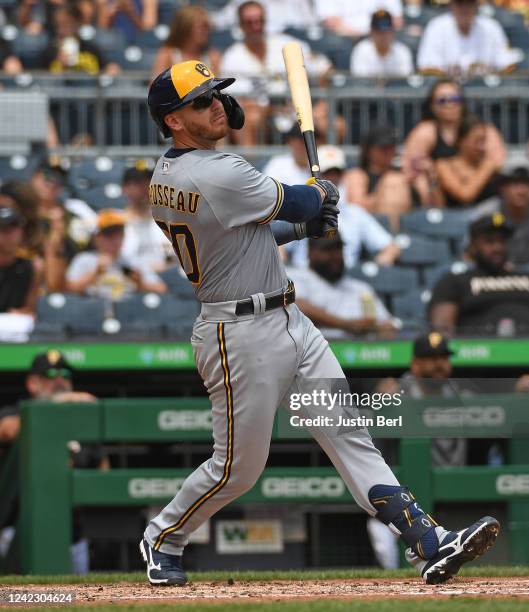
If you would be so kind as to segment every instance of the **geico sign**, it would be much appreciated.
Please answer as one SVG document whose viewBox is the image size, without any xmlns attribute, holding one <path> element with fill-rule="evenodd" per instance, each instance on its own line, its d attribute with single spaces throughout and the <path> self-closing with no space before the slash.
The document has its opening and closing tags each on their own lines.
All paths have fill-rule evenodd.
<svg viewBox="0 0 529 612">
<path fill-rule="evenodd" d="M 441 408 L 429 408 L 424 411 L 423 416 L 423 422 L 426 427 L 455 427 L 462 426 L 477 427 L 481 426 L 490 427 L 496 427 L 504 424 L 506 419 L 505 412 L 501 406 L 486 406 L 484 407 L 465 407 L 449 408 L 445 409 Z"/>
<path fill-rule="evenodd" d="M 179 478 L 174 479 L 164 478 L 135 478 L 128 481 L 128 493 L 131 498 L 149 498 L 174 497 L 181 487 L 185 479 Z"/>
<path fill-rule="evenodd" d="M 267 498 L 294 498 L 298 497 L 321 498 L 336 498 L 342 496 L 345 491 L 345 486 L 342 480 L 338 477 L 268 477 L 263 480 L 261 488 L 263 496 Z"/>
<path fill-rule="evenodd" d="M 529 474 L 520 474 L 516 475 L 512 474 L 505 474 L 498 477 L 496 481 L 496 490 L 498 494 L 505 495 L 519 494 L 522 495 L 529 495 Z"/>
<path fill-rule="evenodd" d="M 203 430 L 212 431 L 212 416 L 210 410 L 202 410 L 198 411 L 188 410 L 165 410 L 158 413 L 158 428 L 163 431 L 188 430 Z"/>
</svg>

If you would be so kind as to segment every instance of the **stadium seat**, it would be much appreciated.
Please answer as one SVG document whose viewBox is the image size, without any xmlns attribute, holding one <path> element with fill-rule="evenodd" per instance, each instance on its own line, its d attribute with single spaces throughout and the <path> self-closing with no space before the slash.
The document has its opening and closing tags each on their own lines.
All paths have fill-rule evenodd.
<svg viewBox="0 0 529 612">
<path fill-rule="evenodd" d="M 443 276 L 449 272 L 458 273 L 463 273 L 469 269 L 469 264 L 463 261 L 457 261 L 448 263 L 446 263 L 424 269 L 424 286 L 429 289 L 432 289 L 435 285 Z"/>
<path fill-rule="evenodd" d="M 431 208 L 412 212 L 401 216 L 400 221 L 400 230 L 405 233 L 418 234 L 425 236 L 449 241 L 451 250 L 453 256 L 457 255 L 458 245 L 464 238 L 467 232 L 468 220 L 468 214 L 464 211 L 458 211 L 444 210 L 436 208 Z"/>
<path fill-rule="evenodd" d="M 113 29 L 106 30 L 91 28 L 86 30 L 86 35 L 81 34 L 85 40 L 88 40 L 95 44 L 108 62 L 118 62 L 123 55 L 126 45 L 125 37 L 120 31 Z"/>
<path fill-rule="evenodd" d="M 11 44 L 14 55 L 20 58 L 24 68 L 29 69 L 38 67 L 41 55 L 47 47 L 49 43 L 49 36 L 44 32 L 37 34 L 30 34 L 24 31 L 19 31 L 18 34 Z"/>
<path fill-rule="evenodd" d="M 39 160 L 35 157 L 30 157 L 18 154 L 6 157 L 0 157 L 0 184 L 12 180 L 16 180 L 25 181 L 29 179 Z"/>
<path fill-rule="evenodd" d="M 104 185 L 100 185 L 82 192 L 82 196 L 89 206 L 90 206 L 95 210 L 100 210 L 106 208 L 124 208 L 126 204 L 126 201 L 122 194 L 122 190 L 120 184 L 116 183 L 109 183 Z"/>
<path fill-rule="evenodd" d="M 426 320 L 426 309 L 431 297 L 431 292 L 427 289 L 415 289 L 400 295 L 394 296 L 392 300 L 392 314 L 404 321 L 414 321 L 420 323 Z"/>
<path fill-rule="evenodd" d="M 74 191 L 82 190 L 84 191 L 93 187 L 99 186 L 111 183 L 120 184 L 126 166 L 125 161 L 105 156 L 100 156 L 95 158 L 88 158 L 73 163 L 69 171 L 68 180 L 70 185 Z"/>
<path fill-rule="evenodd" d="M 196 300 L 195 294 L 192 285 L 188 279 L 181 274 L 181 266 L 178 264 L 158 273 L 159 277 L 164 281 L 167 286 L 170 293 L 174 296 L 181 300 Z"/>
<path fill-rule="evenodd" d="M 136 30 L 134 37 L 134 45 L 136 45 L 142 49 L 153 49 L 157 51 L 163 43 L 168 33 L 168 27 L 159 26 L 151 30 Z"/>
<path fill-rule="evenodd" d="M 83 297 L 72 294 L 53 293 L 39 298 L 37 305 L 37 325 L 34 333 L 42 334 L 48 331 L 50 335 L 59 330 L 68 336 L 75 335 L 84 335 L 91 336 L 104 334 L 103 323 L 109 314 L 109 304 L 103 299 L 92 297 Z"/>
<path fill-rule="evenodd" d="M 236 41 L 231 30 L 229 28 L 224 30 L 215 30 L 211 33 L 210 42 L 211 47 L 219 50 L 224 51 L 231 45 Z"/>
<path fill-rule="evenodd" d="M 384 214 L 376 214 L 374 215 L 373 215 L 380 225 L 389 232 L 392 233 L 389 216 Z"/>
<path fill-rule="evenodd" d="M 115 317 L 121 325 L 121 333 L 127 333 L 158 335 L 163 336 L 167 331 L 180 329 L 183 324 L 195 319 L 198 314 L 199 308 L 198 302 L 189 300 L 182 301 L 169 294 L 161 295 L 150 293 L 134 295 L 126 300 L 115 303 L 114 308 Z"/>
<path fill-rule="evenodd" d="M 366 262 L 362 264 L 355 266 L 348 270 L 348 275 L 352 277 L 363 281 L 371 285 L 376 292 L 384 297 L 388 297 L 408 291 L 419 286 L 419 281 L 418 272 L 411 268 L 402 268 L 398 266 L 380 266 L 373 262 Z"/>
<path fill-rule="evenodd" d="M 407 266 L 429 266 L 438 264 L 451 260 L 451 253 L 448 243 L 445 241 L 436 240 L 415 234 L 401 234 L 397 235 L 395 240 L 401 250 L 401 254 L 399 257 L 398 264 Z"/>
<path fill-rule="evenodd" d="M 132 45 L 125 48 L 121 57 L 116 60 L 124 70 L 131 71 L 149 71 L 152 69 L 156 56 L 157 50 L 152 48 L 142 48 L 136 45 Z"/>
</svg>

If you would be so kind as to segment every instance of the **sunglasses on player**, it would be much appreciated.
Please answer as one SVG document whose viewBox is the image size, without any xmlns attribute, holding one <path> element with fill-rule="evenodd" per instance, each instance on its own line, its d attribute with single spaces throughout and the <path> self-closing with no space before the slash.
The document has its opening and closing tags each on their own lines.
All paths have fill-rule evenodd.
<svg viewBox="0 0 529 612">
<path fill-rule="evenodd" d="M 55 379 L 61 377 L 67 379 L 71 379 L 73 373 L 69 369 L 65 368 L 48 368 L 42 375 L 46 378 L 51 379 Z"/>
<path fill-rule="evenodd" d="M 203 110 L 209 108 L 212 104 L 214 99 L 221 100 L 221 95 L 219 91 L 214 89 L 203 94 L 192 100 L 191 107 L 195 110 Z"/>
</svg>

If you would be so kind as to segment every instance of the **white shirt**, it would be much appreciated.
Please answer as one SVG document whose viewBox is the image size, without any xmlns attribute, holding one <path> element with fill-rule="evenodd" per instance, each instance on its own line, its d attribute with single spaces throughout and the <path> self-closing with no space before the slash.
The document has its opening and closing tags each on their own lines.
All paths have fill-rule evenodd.
<svg viewBox="0 0 529 612">
<path fill-rule="evenodd" d="M 271 158 L 263 169 L 262 173 L 288 185 L 304 185 L 311 176 L 308 164 L 303 167 L 298 166 L 291 153 L 285 153 Z"/>
<path fill-rule="evenodd" d="M 369 33 L 372 14 L 380 9 L 384 9 L 391 13 L 393 18 L 400 18 L 402 15 L 402 4 L 401 0 L 315 0 L 316 13 L 320 21 L 333 17 L 340 17 L 346 26 L 356 31 L 361 35 L 365 35 Z"/>
<path fill-rule="evenodd" d="M 260 0 L 260 4 L 264 7 L 266 16 L 266 30 L 269 34 L 282 32 L 289 27 L 302 29 L 306 29 L 316 25 L 316 18 L 311 0 Z M 237 25 L 238 18 L 237 11 L 238 7 L 247 0 L 232 0 L 220 10 L 210 12 L 210 16 L 214 24 L 216 29 L 230 29 Z"/>
<path fill-rule="evenodd" d="M 222 57 L 220 74 L 234 76 L 237 80 L 230 88 L 230 93 L 241 95 L 255 95 L 261 93 L 273 93 L 282 94 L 287 92 L 287 84 L 282 49 L 285 44 L 297 39 L 283 34 L 275 34 L 266 37 L 266 55 L 263 61 L 251 52 L 244 42 L 236 42 L 228 48 Z M 314 55 L 306 43 L 301 42 L 306 68 L 309 75 L 316 76 L 322 74 L 331 67 L 330 61 L 322 55 Z"/>
<path fill-rule="evenodd" d="M 125 225 L 124 241 L 121 251 L 121 255 L 130 261 L 138 262 L 143 266 L 152 270 L 161 270 L 165 265 L 171 249 L 170 244 L 160 229 L 149 214 L 148 218 L 143 219 L 135 217 L 128 219 Z"/>
<path fill-rule="evenodd" d="M 353 205 L 340 201 L 339 205 L 340 213 L 338 218 L 340 235 L 344 243 L 343 252 L 346 269 L 357 265 L 363 247 L 371 254 L 376 254 L 392 243 L 392 237 L 382 225 L 369 213 L 363 208 L 357 205 Z M 290 256 L 290 262 L 292 266 L 299 268 L 308 268 L 308 247 L 307 240 L 289 242 L 285 247 Z"/>
<path fill-rule="evenodd" d="M 417 64 L 419 69 L 435 68 L 448 72 L 466 72 L 475 64 L 481 64 L 491 69 L 503 69 L 519 61 L 518 52 L 509 48 L 507 38 L 500 24 L 495 20 L 489 17 L 481 15 L 476 16 L 468 35 L 464 36 L 458 28 L 452 13 L 448 12 L 431 20 L 425 29 L 418 51 Z"/>
<path fill-rule="evenodd" d="M 378 53 L 374 43 L 370 37 L 356 44 L 351 54 L 350 67 L 351 72 L 354 76 L 361 77 L 372 77 L 376 78 L 387 77 L 404 77 L 413 73 L 413 60 L 411 52 L 407 46 L 399 41 L 394 41 L 391 46 L 389 51 L 386 55 L 382 56 Z"/>
<path fill-rule="evenodd" d="M 295 283 L 296 297 L 311 303 L 332 315 L 345 319 L 359 319 L 367 316 L 362 307 L 362 299 L 370 299 L 374 303 L 377 322 L 386 321 L 392 318 L 371 287 L 367 283 L 344 276 L 337 282 L 333 284 L 328 282 L 314 271 L 308 268 L 304 269 L 287 268 L 287 276 Z M 347 336 L 345 331 L 332 328 L 320 328 L 325 337 L 341 338 Z"/>
</svg>

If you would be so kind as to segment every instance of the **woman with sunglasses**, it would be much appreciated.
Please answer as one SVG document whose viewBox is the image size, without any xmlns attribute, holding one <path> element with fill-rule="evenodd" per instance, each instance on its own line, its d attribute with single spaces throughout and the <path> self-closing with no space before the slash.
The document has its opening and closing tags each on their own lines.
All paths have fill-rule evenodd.
<svg viewBox="0 0 529 612">
<path fill-rule="evenodd" d="M 468 115 L 468 111 L 463 93 L 458 83 L 450 79 L 441 79 L 433 85 L 424 103 L 422 118 L 409 134 L 404 145 L 403 158 L 403 168 L 419 194 L 424 205 L 432 199 L 429 194 L 437 187 L 437 179 L 434 163 L 438 159 L 450 157 L 457 153 L 456 142 L 460 126 Z M 485 146 L 488 153 L 500 167 L 505 160 L 506 152 L 502 136 L 495 126 L 485 123 Z"/>
</svg>

